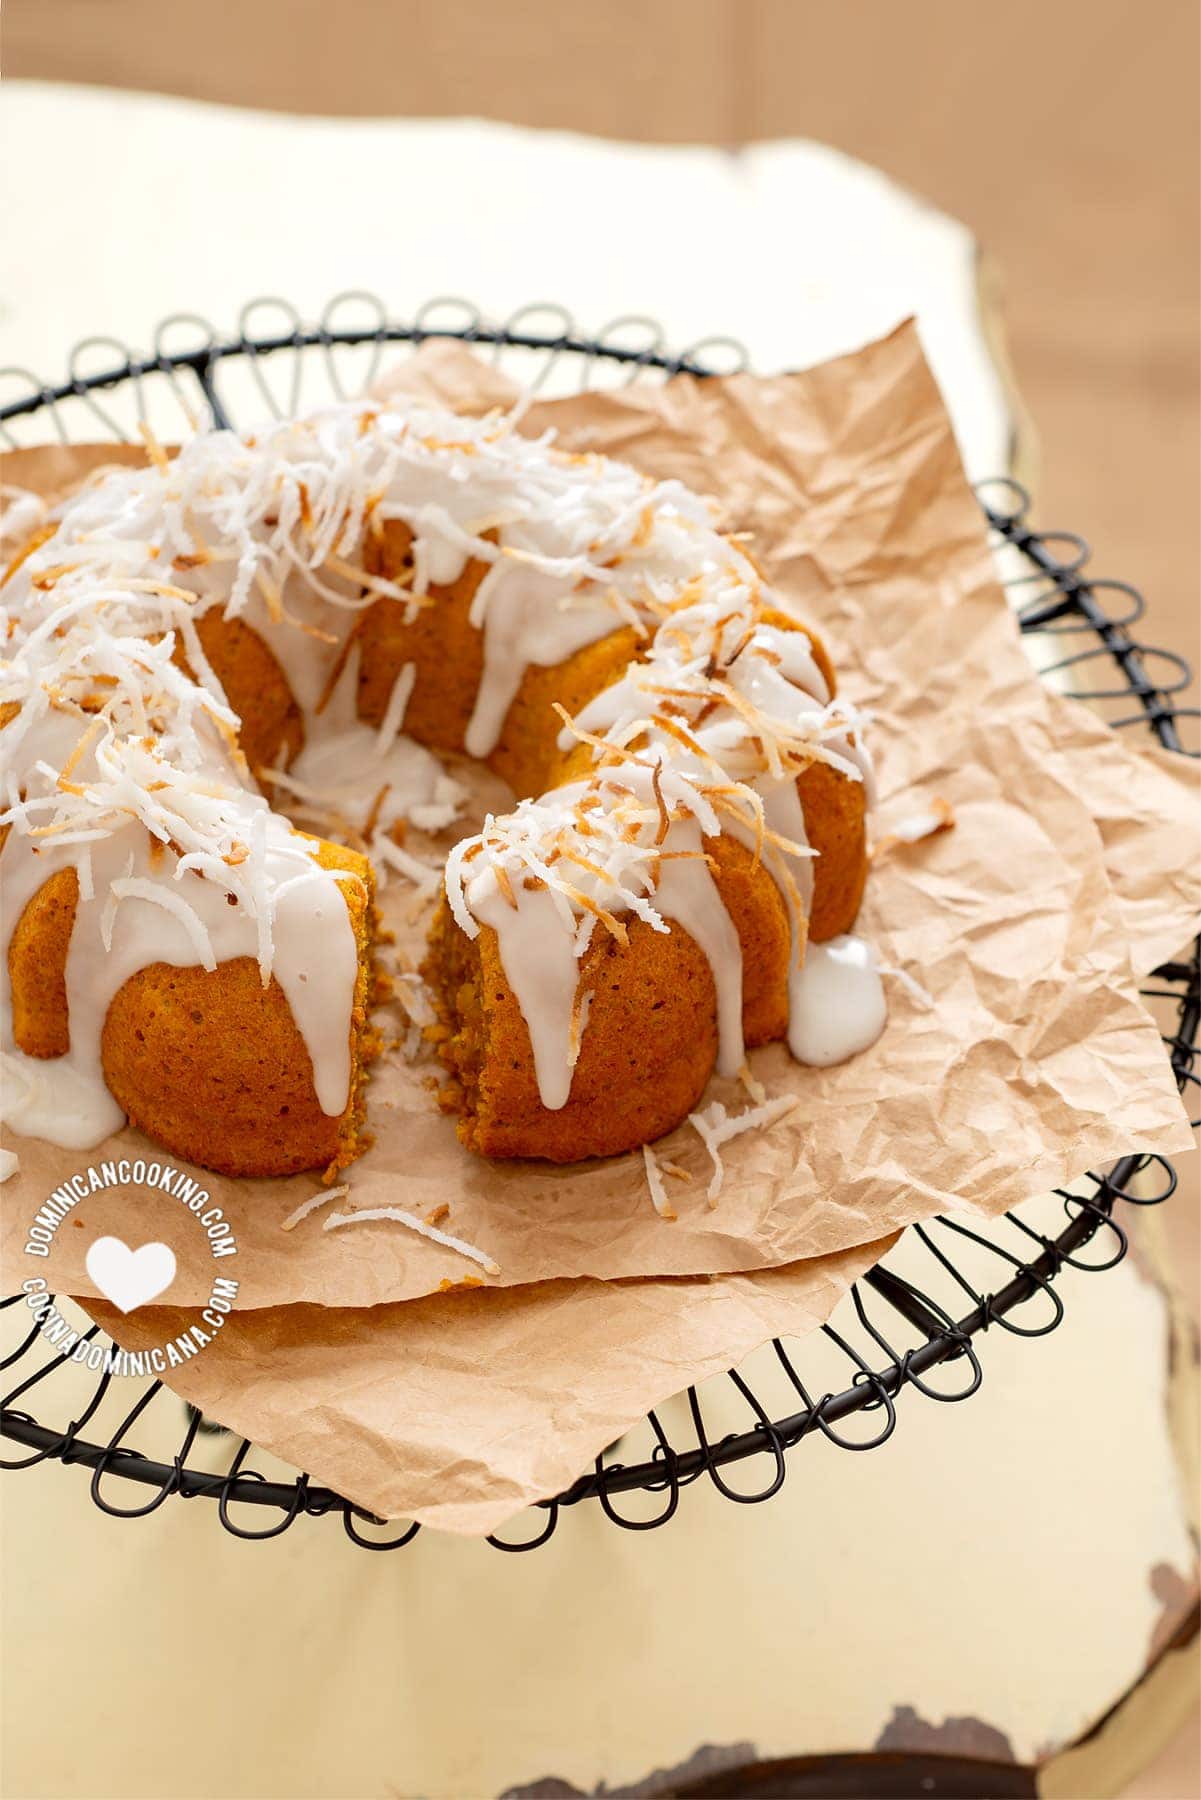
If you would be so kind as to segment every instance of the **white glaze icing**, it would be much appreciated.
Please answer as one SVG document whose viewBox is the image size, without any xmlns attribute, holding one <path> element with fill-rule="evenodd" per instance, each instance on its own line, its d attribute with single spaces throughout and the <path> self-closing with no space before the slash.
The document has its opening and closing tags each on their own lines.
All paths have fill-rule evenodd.
<svg viewBox="0 0 1201 1800">
<path fill-rule="evenodd" d="M 578 965 L 574 945 L 574 931 L 565 931 L 557 914 L 553 891 L 545 887 L 531 889 L 522 884 L 515 889 L 516 906 L 509 905 L 490 874 L 490 892 L 482 887 L 473 891 L 470 904 L 475 918 L 496 930 L 501 963 L 529 1030 L 535 1073 L 543 1106 L 557 1110 L 566 1104 L 570 1094 L 573 1060 L 571 1049 L 573 1013 L 578 985 Z"/>
<path fill-rule="evenodd" d="M 810 944 L 803 967 L 793 973 L 791 984 L 789 1046 L 795 1059 L 811 1066 L 827 1066 L 839 1063 L 871 1046 L 881 1035 L 888 1015 L 878 960 L 874 948 L 860 937 L 844 934 L 821 944 Z"/>
<path fill-rule="evenodd" d="M 569 606 L 576 584 L 571 577 L 546 573 L 517 560 L 496 562 L 482 580 L 473 600 L 470 619 L 483 633 L 483 674 L 465 736 L 466 753 L 482 760 L 496 747 L 509 709 L 528 666 L 555 667 L 583 647 L 613 632 L 615 621 L 612 606 L 602 601 Z"/>
<path fill-rule="evenodd" d="M 447 827 L 459 815 L 467 790 L 447 773 L 437 758 L 402 732 L 405 689 L 411 692 L 414 665 L 406 665 L 396 680 L 397 712 L 376 728 L 357 717 L 359 655 L 357 647 L 351 651 L 320 719 L 320 732 L 313 731 L 285 774 L 275 773 L 271 780 L 286 801 L 289 795 L 309 804 L 331 829 L 348 826 L 360 835 L 372 819 L 375 832 L 384 834 L 401 821 L 434 833 Z"/>
</svg>

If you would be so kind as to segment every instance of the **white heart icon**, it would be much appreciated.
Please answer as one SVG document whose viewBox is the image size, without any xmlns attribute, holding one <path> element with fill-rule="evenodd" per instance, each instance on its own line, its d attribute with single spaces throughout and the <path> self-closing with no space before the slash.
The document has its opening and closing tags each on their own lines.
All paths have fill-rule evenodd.
<svg viewBox="0 0 1201 1800">
<path fill-rule="evenodd" d="M 149 1242 L 132 1251 L 120 1238 L 105 1235 L 91 1244 L 86 1255 L 87 1273 L 101 1293 L 123 1313 L 128 1313 L 156 1298 L 170 1286 L 176 1275 L 176 1258 L 170 1247 L 160 1242 Z"/>
</svg>

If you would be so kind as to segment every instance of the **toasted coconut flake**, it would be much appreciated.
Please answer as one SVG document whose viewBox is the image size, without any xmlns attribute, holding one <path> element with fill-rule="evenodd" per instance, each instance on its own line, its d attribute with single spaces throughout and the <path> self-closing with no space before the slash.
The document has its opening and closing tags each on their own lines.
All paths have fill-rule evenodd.
<svg viewBox="0 0 1201 1800">
<path fill-rule="evenodd" d="M 350 1184 L 344 1183 L 338 1186 L 321 1191 L 311 1196 L 303 1202 L 281 1222 L 280 1230 L 292 1231 L 306 1218 L 321 1207 L 332 1201 L 344 1198 L 350 1191 Z"/>
<path fill-rule="evenodd" d="M 767 1098 L 767 1093 L 761 1082 L 754 1075 L 748 1063 L 744 1062 L 738 1072 L 738 1079 L 747 1092 L 753 1102 L 759 1105 L 765 1104 Z"/>
<path fill-rule="evenodd" d="M 366 842 L 370 842 L 376 831 L 380 815 L 388 794 L 391 790 L 391 783 L 384 783 L 375 794 L 366 820 L 363 825 L 362 836 Z M 394 824 L 392 831 L 396 833 L 397 828 Z"/>
<path fill-rule="evenodd" d="M 670 829 L 671 817 L 662 790 L 662 762 L 655 761 L 652 771 L 652 789 L 659 817 L 659 822 L 654 841 L 657 846 L 663 843 Z"/>
<path fill-rule="evenodd" d="M 559 701 L 552 701 L 552 709 L 561 719 L 566 730 L 581 743 L 590 745 L 600 756 L 603 765 L 619 759 L 619 753 L 614 745 L 594 734 L 584 731 L 567 712 L 565 707 Z"/>
<path fill-rule="evenodd" d="M 573 1005 L 570 1028 L 568 1055 L 569 1066 L 574 1069 L 577 1063 L 594 995 L 593 989 L 582 993 L 577 992 Z"/>
<path fill-rule="evenodd" d="M 465 1241 L 444 1233 L 417 1216 L 403 1209 L 387 1206 L 360 1209 L 346 1214 L 336 1213 L 324 1220 L 323 1229 L 327 1231 L 355 1224 L 390 1221 L 404 1225 L 430 1241 L 455 1252 L 484 1268 L 486 1273 L 493 1276 L 501 1274 L 500 1267 L 491 1256 Z"/>
<path fill-rule="evenodd" d="M 602 907 L 589 896 L 573 885 L 560 880 L 555 883 L 559 890 L 578 907 L 595 915 L 621 946 L 625 947 L 628 943 L 628 932 L 624 922 Z"/>
<path fill-rule="evenodd" d="M 657 711 L 651 716 L 655 725 L 695 755 L 708 767 L 720 774 L 722 770 L 717 758 L 705 749 L 703 745 L 684 728 L 669 716 Z"/>
<path fill-rule="evenodd" d="M 377 833 L 372 841 L 372 853 L 410 880 L 424 894 L 429 895 L 437 890 L 441 877 L 439 870 L 423 863 L 403 849 L 385 834 Z"/>
<path fill-rule="evenodd" d="M 166 475 L 169 471 L 169 459 L 165 450 L 157 438 L 148 422 L 143 419 L 139 421 L 138 429 L 150 459 L 160 473 Z"/>
<path fill-rule="evenodd" d="M 914 844 L 954 828 L 955 816 L 951 804 L 940 796 L 933 796 L 925 807 L 899 820 L 872 848 L 872 857 L 878 859 L 897 846 Z"/>
<path fill-rule="evenodd" d="M 649 1144 L 643 1144 L 642 1149 L 646 1178 L 651 1200 L 656 1212 L 660 1218 L 666 1221 L 675 1221 L 678 1216 L 667 1195 L 657 1159 Z"/>
<path fill-rule="evenodd" d="M 105 720 L 101 717 L 96 717 L 83 732 L 65 761 L 58 775 L 58 784 L 65 787 L 68 783 L 68 779 L 96 740 L 105 729 Z"/>
<path fill-rule="evenodd" d="M 933 995 L 914 977 L 902 967 L 877 961 L 876 966 L 878 974 L 897 980 L 922 1011 L 936 1010 L 937 1003 Z"/>
<path fill-rule="evenodd" d="M 52 522 L 41 526 L 30 535 L 20 550 L 8 564 L 0 578 L 0 588 L 6 585 L 9 580 L 31 556 L 55 535 L 58 526 Z"/>
<path fill-rule="evenodd" d="M 714 1101 L 704 1112 L 689 1114 L 689 1120 L 700 1135 L 713 1163 L 713 1173 L 706 1191 L 706 1198 L 711 1209 L 715 1207 L 724 1182 L 725 1172 L 720 1152 L 723 1144 L 750 1130 L 768 1128 L 797 1105 L 797 1096 L 782 1096 L 745 1110 L 731 1117 L 722 1103 Z"/>
</svg>

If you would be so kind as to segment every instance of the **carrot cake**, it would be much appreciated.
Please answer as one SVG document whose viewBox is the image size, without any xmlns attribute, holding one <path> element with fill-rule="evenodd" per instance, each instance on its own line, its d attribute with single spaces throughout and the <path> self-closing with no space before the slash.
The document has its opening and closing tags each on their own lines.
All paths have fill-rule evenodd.
<svg viewBox="0 0 1201 1800">
<path fill-rule="evenodd" d="M 764 581 L 746 544 L 719 532 L 713 505 L 681 485 L 520 432 L 517 414 L 467 418 L 417 402 L 343 405 L 251 435 L 208 432 L 169 457 L 151 441 L 148 467 L 103 469 L 23 535 L 0 586 L 7 650 L 0 681 L 5 951 L 0 1012 L 13 1129 L 81 1149 L 95 1146 L 127 1119 L 180 1157 L 231 1175 L 273 1175 L 346 1164 L 364 1143 L 366 1075 L 374 1052 L 372 855 L 298 831 L 279 808 L 333 771 L 366 799 L 370 848 L 393 846 L 397 820 L 437 829 L 453 817 L 438 751 L 466 752 L 509 783 L 517 803 L 449 852 L 423 970 L 438 1018 L 445 1100 L 465 1144 L 485 1156 L 572 1160 L 634 1149 L 673 1128 L 696 1104 L 713 1072 L 737 1075 L 751 1047 L 782 1038 L 802 1061 L 829 1061 L 871 1042 L 885 1019 L 878 975 L 847 938 L 863 895 L 871 772 L 859 716 L 842 700 L 822 641 Z"/>
</svg>

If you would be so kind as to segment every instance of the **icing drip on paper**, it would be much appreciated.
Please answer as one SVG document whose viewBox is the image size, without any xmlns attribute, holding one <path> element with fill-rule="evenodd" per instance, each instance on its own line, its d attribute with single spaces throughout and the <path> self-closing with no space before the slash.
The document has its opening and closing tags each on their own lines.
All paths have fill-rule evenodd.
<svg viewBox="0 0 1201 1800">
<path fill-rule="evenodd" d="M 837 1064 L 866 1049 L 880 1037 L 888 1017 L 878 961 L 872 946 L 858 936 L 842 935 L 822 944 L 810 944 L 804 964 L 791 978 L 789 1046 L 794 1058 L 805 1064 L 821 1067 Z"/>
<path fill-rule="evenodd" d="M 411 664 L 401 671 L 393 697 L 396 712 L 376 728 L 357 717 L 359 654 L 356 646 L 349 655 L 315 730 L 286 772 L 273 772 L 272 778 L 285 800 L 291 794 L 325 814 L 331 827 L 348 826 L 361 835 L 371 821 L 374 832 L 386 834 L 397 823 L 410 823 L 427 832 L 438 832 L 454 822 L 466 798 L 466 790 L 446 772 L 437 758 L 402 732 L 404 703 L 412 688 L 415 671 Z"/>
</svg>

